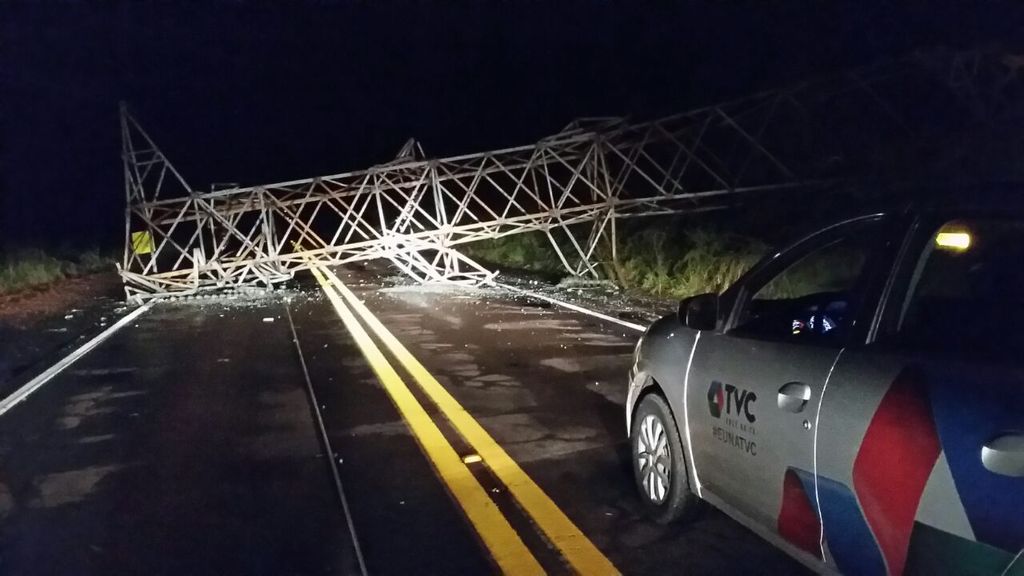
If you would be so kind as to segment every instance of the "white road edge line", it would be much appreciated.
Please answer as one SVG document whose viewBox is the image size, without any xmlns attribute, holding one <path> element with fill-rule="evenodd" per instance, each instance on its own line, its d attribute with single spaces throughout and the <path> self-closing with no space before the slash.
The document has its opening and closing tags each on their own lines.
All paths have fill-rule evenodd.
<svg viewBox="0 0 1024 576">
<path fill-rule="evenodd" d="M 150 301 L 128 314 L 99 334 L 34 378 L 7 397 L 0 401 L 0 417 L 16 405 L 29 397 L 34 392 L 123 327 L 130 323 L 153 306 L 154 301 Z"/>
<path fill-rule="evenodd" d="M 493 282 L 494 286 L 514 291 L 555 304 L 562 307 L 621 325 L 639 332 L 644 332 L 647 328 L 642 325 L 629 322 L 598 312 L 573 304 L 552 298 L 541 294 L 498 282 Z"/>
</svg>

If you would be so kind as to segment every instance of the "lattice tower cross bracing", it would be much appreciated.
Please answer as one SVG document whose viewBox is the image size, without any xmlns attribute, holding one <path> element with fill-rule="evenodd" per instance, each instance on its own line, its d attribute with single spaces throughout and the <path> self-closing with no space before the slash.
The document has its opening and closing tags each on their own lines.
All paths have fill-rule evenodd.
<svg viewBox="0 0 1024 576">
<path fill-rule="evenodd" d="M 972 52 L 939 57 L 916 54 L 904 59 L 635 125 L 619 118 L 582 119 L 532 145 L 437 159 L 424 159 L 420 144 L 410 139 L 393 161 L 362 170 L 273 184 L 202 192 L 192 188 L 123 105 L 120 113 L 127 201 L 125 254 L 120 269 L 129 297 L 138 300 L 157 295 L 278 283 L 309 267 L 311 259 L 329 265 L 384 258 L 418 281 L 482 282 L 494 274 L 457 250 L 462 244 L 532 231 L 544 233 L 569 274 L 599 276 L 599 257 L 614 253 L 618 219 L 712 209 L 737 195 L 812 187 L 846 176 L 850 167 L 868 165 L 883 147 L 919 140 L 933 128 L 929 114 L 952 114 L 966 122 L 985 122 L 1007 107 L 1007 99 L 1020 94 L 1020 78 L 1000 58 Z M 920 94 L 927 94 L 929 112 L 921 106 Z"/>
</svg>

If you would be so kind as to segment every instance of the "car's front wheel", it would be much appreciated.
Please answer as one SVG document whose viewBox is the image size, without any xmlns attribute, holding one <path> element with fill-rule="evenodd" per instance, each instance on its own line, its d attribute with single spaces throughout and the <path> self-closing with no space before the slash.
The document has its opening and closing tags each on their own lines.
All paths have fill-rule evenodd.
<svg viewBox="0 0 1024 576">
<path fill-rule="evenodd" d="M 665 400 L 657 394 L 649 394 L 641 399 L 633 419 L 631 434 L 631 450 L 635 480 L 648 515 L 660 523 L 668 523 L 691 513 L 700 502 L 690 489 L 682 443 L 675 421 Z"/>
</svg>

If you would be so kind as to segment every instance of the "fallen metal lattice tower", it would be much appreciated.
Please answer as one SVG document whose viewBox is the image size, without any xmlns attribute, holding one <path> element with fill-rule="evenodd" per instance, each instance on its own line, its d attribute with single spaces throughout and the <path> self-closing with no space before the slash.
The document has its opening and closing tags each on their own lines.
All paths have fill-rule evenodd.
<svg viewBox="0 0 1024 576">
<path fill-rule="evenodd" d="M 600 247 L 607 246 L 614 257 L 616 219 L 714 208 L 734 195 L 821 185 L 869 166 L 884 165 L 889 150 L 937 140 L 970 124 L 989 122 L 1021 99 L 1021 80 L 1013 59 L 978 53 L 918 56 L 644 123 L 632 124 L 617 118 L 582 119 L 533 145 L 439 159 L 423 159 L 421 147 L 411 139 L 393 161 L 364 170 L 253 187 L 200 192 L 191 187 L 122 106 L 121 123 L 127 199 L 126 248 L 120 270 L 129 298 L 138 300 L 157 295 L 280 282 L 309 267 L 310 259 L 331 265 L 385 257 L 415 279 L 478 282 L 493 274 L 458 251 L 461 244 L 530 231 L 544 232 L 569 273 L 596 276 Z"/>
</svg>

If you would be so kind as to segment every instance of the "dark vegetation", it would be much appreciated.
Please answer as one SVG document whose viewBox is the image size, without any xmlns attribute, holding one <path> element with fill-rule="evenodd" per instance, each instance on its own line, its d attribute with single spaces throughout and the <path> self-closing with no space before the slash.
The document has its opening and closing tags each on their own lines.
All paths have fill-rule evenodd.
<svg viewBox="0 0 1024 576">
<path fill-rule="evenodd" d="M 75 254 L 64 251 L 49 253 L 41 249 L 32 248 L 0 252 L 0 294 L 17 292 L 23 290 L 52 283 L 59 280 L 114 269 L 113 260 L 95 249 Z"/>
<path fill-rule="evenodd" d="M 711 225 L 678 226 L 670 220 L 660 220 L 647 226 L 626 232 L 620 240 L 617 263 L 613 263 L 607 249 L 601 256 L 603 274 L 624 288 L 652 296 L 679 298 L 699 293 L 723 290 L 767 251 L 767 244 L 756 238 L 730 232 Z M 473 243 L 465 248 L 465 252 L 478 260 L 507 269 L 540 272 L 555 276 L 567 274 L 546 235 L 540 231 Z"/>
<path fill-rule="evenodd" d="M 811 198 L 788 197 L 783 201 L 764 200 L 700 214 L 620 220 L 617 262 L 612 260 L 610 246 L 603 246 L 599 254 L 602 275 L 626 290 L 654 297 L 675 299 L 706 292 L 721 292 L 774 247 L 779 248 L 803 235 L 844 217 L 870 212 L 867 206 L 875 204 L 870 198 L 844 196 L 839 192 Z M 532 232 L 470 244 L 460 248 L 469 256 L 485 263 L 509 270 L 525 270 L 557 277 L 568 275 L 546 235 L 542 232 Z M 572 247 L 563 235 L 554 235 L 566 254 L 572 253 Z M 586 232 L 582 230 L 576 237 L 586 237 Z"/>
</svg>

